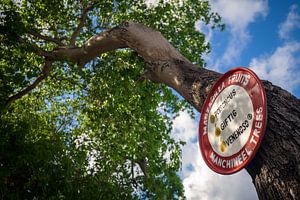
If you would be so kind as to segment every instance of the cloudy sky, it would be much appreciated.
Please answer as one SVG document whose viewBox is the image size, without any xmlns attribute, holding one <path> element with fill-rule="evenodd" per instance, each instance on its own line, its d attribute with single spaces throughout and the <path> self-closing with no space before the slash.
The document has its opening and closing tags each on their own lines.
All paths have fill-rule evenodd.
<svg viewBox="0 0 300 200">
<path fill-rule="evenodd" d="M 249 67 L 256 72 L 261 79 L 266 79 L 300 97 L 300 2 L 295 0 L 268 1 L 266 0 L 211 0 L 212 9 L 221 15 L 226 26 L 224 33 L 217 30 L 212 31 L 200 23 L 195 24 L 197 29 L 203 31 L 207 36 L 207 40 L 212 44 L 212 52 L 205 57 L 207 64 L 207 68 L 213 69 L 224 73 L 230 69 L 239 66 Z M 210 170 L 205 164 L 201 156 L 198 144 L 198 137 L 199 113 L 195 120 L 191 119 L 188 114 L 183 112 L 174 122 L 174 127 L 173 136 L 178 139 L 184 140 L 188 143 L 183 147 L 182 161 L 183 160 L 182 170 L 180 174 L 183 180 L 186 195 L 189 200 L 217 200 L 221 199 L 240 200 L 240 199 L 249 200 L 258 199 L 250 177 L 245 170 L 243 170 L 233 175 L 226 176 L 217 174 Z"/>
</svg>

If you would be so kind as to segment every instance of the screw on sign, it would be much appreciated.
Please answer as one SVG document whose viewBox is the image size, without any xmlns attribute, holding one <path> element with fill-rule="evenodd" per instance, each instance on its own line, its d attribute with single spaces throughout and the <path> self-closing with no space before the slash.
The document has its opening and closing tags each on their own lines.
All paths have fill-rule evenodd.
<svg viewBox="0 0 300 200">
<path fill-rule="evenodd" d="M 218 80 L 210 91 L 206 99 L 202 109 L 199 127 L 199 142 L 202 155 L 207 165 L 216 172 L 222 174 L 232 174 L 242 169 L 251 161 L 258 149 L 263 137 L 266 125 L 267 112 L 266 109 L 266 97 L 264 89 L 261 82 L 254 72 L 246 68 L 236 68 L 227 72 Z"/>
</svg>

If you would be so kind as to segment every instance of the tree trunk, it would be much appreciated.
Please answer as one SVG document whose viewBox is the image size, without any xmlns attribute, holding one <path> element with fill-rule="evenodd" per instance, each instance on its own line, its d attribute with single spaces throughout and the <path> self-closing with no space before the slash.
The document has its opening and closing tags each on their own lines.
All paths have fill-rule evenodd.
<svg viewBox="0 0 300 200">
<path fill-rule="evenodd" d="M 161 83 L 173 88 L 180 94 L 193 106 L 200 112 L 208 92 L 215 82 L 222 74 L 202 68 L 200 68 L 193 64 L 176 50 L 160 33 L 149 28 L 141 24 L 130 22 L 125 22 L 120 26 L 104 32 L 92 37 L 81 47 L 67 47 L 59 48 L 51 52 L 38 51 L 39 54 L 52 61 L 68 59 L 81 65 L 88 62 L 103 53 L 125 47 L 133 49 L 144 59 L 146 64 L 144 78 L 148 79 L 156 83 Z M 259 150 L 254 158 L 246 168 L 252 179 L 257 191 L 259 199 L 300 199 L 300 100 L 281 88 L 273 85 L 267 81 L 263 82 L 266 91 L 268 119 L 266 132 Z"/>
<path fill-rule="evenodd" d="M 259 199 L 300 199 L 300 129 L 300 100 L 284 90 L 265 81 L 264 85 L 267 97 L 268 121 L 265 135 L 260 148 L 257 154 L 252 161 L 246 168 L 252 179 L 257 191 Z"/>
</svg>

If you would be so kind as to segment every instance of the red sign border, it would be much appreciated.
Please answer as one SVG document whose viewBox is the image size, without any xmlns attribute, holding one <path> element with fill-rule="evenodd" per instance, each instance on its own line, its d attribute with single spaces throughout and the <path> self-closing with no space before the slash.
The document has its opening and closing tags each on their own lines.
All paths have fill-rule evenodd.
<svg viewBox="0 0 300 200">
<path fill-rule="evenodd" d="M 259 148 L 261 143 L 264 136 L 267 123 L 267 106 L 266 95 L 265 90 L 260 79 L 258 77 L 253 71 L 248 68 L 241 67 L 237 67 L 232 69 L 227 72 L 216 81 L 216 82 L 210 90 L 203 105 L 201 112 L 200 122 L 199 123 L 198 138 L 200 149 L 202 156 L 207 166 L 214 171 L 220 174 L 227 175 L 229 175 L 237 172 L 244 168 L 245 166 L 249 164 L 256 154 Z M 263 115 L 262 126 L 260 135 L 259 139 L 256 144 L 252 153 L 246 160 L 246 161 L 234 168 L 230 169 L 223 169 L 212 164 L 208 161 L 209 157 L 206 157 L 204 149 L 205 148 L 203 142 L 201 131 L 203 129 L 204 123 L 204 115 L 205 111 L 207 108 L 211 97 L 222 83 L 225 80 L 233 74 L 239 72 L 239 71 L 244 72 L 245 72 L 254 78 L 256 83 L 258 84 L 259 90 L 261 95 L 260 97 L 262 101 L 263 107 L 264 108 L 262 113 Z M 249 142 L 249 138 L 247 142 L 247 143 L 243 146 L 239 152 L 243 151 Z M 254 98 L 249 95 L 252 102 L 253 103 L 257 97 Z M 253 131 L 254 123 L 253 123 L 250 134 L 251 135 Z M 243 88 L 248 92 L 249 93 L 248 89 Z M 237 153 L 232 156 L 239 154 Z"/>
</svg>

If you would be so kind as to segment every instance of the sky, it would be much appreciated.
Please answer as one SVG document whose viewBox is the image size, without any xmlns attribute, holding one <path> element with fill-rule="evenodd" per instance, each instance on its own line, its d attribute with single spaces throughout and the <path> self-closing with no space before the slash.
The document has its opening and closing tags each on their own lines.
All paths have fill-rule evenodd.
<svg viewBox="0 0 300 200">
<path fill-rule="evenodd" d="M 299 98 L 300 96 L 300 1 L 291 0 L 210 0 L 212 9 L 220 14 L 226 26 L 226 31 L 212 30 L 201 22 L 196 23 L 196 29 L 205 33 L 207 37 L 207 41 L 211 43 L 212 49 L 210 53 L 204 57 L 207 63 L 207 68 L 215 70 L 223 73 L 235 67 L 242 66 L 251 68 L 261 79 L 268 80 L 277 85 L 287 90 Z M 187 112 L 182 112 L 174 121 L 174 125 L 172 134 L 174 138 L 188 142 L 182 149 L 182 169 L 179 173 L 182 179 L 185 190 L 185 194 L 188 200 L 219 200 L 223 199 L 238 200 L 253 200 L 258 199 L 254 186 L 250 177 L 245 170 L 232 175 L 219 175 L 208 168 L 201 156 L 198 143 L 198 130 L 200 113 L 195 119 L 191 119 Z"/>
</svg>

